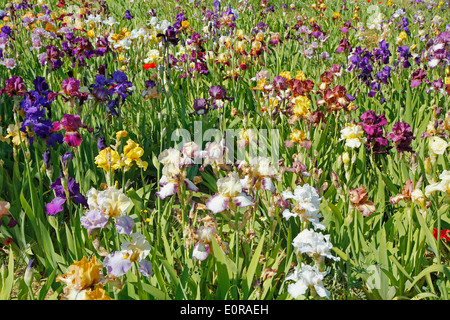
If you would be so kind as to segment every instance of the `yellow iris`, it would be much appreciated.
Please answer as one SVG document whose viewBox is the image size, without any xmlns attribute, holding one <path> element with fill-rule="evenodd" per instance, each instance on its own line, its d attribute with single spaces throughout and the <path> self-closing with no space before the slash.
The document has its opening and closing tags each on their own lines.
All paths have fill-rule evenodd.
<svg viewBox="0 0 450 320">
<path fill-rule="evenodd" d="M 303 117 L 309 114 L 310 114 L 309 106 L 310 108 L 311 101 L 308 97 L 304 96 L 299 96 L 295 98 L 294 99 L 294 104 L 293 111 L 296 117 Z"/>
<path fill-rule="evenodd" d="M 268 83 L 266 79 L 262 78 L 264 79 L 259 80 L 257 83 L 256 87 L 251 88 L 254 90 L 264 90 L 264 86 Z"/>
<path fill-rule="evenodd" d="M 142 161 L 141 158 L 144 154 L 144 150 L 137 143 L 130 139 L 128 139 L 127 144 L 124 146 L 122 155 L 116 151 L 120 145 L 120 139 L 127 136 L 127 131 L 121 130 L 116 133 L 116 143 L 115 150 L 110 147 L 101 150 L 95 159 L 95 163 L 96 163 L 98 167 L 103 168 L 107 172 L 116 170 L 120 169 L 125 165 L 125 172 L 132 166 L 134 161 L 138 167 L 147 170 L 148 164 L 146 161 Z"/>
<path fill-rule="evenodd" d="M 189 21 L 185 20 L 183 22 L 182 20 L 181 26 L 184 28 L 188 28 L 190 25 Z"/>
<path fill-rule="evenodd" d="M 143 156 L 144 152 L 143 148 L 139 147 L 140 146 L 133 141 L 134 140 L 128 139 L 127 144 L 124 148 L 123 153 L 124 158 L 126 158 L 124 162 L 126 166 L 131 166 L 133 161 L 141 168 L 147 169 L 148 164 L 146 161 L 142 161 L 140 158 Z"/>
<path fill-rule="evenodd" d="M 296 76 L 295 78 L 300 81 L 305 81 L 306 79 L 305 73 L 302 71 L 298 71 Z"/>
<path fill-rule="evenodd" d="M 95 158 L 95 163 L 96 163 L 98 167 L 102 168 L 107 172 L 116 170 L 121 168 L 120 157 L 118 153 L 114 150 L 109 147 L 106 148 L 100 151 L 99 155 Z"/>
<path fill-rule="evenodd" d="M 87 32 L 87 36 L 91 38 L 95 38 L 96 37 L 95 32 L 93 29 L 91 29 Z"/>
<path fill-rule="evenodd" d="M 95 255 L 90 262 L 85 256 L 79 261 L 75 261 L 70 267 L 69 265 L 68 272 L 62 277 L 71 279 L 71 283 L 67 284 L 78 290 L 86 289 L 94 285 L 100 281 L 100 273 L 101 265 L 98 264 Z"/>
<path fill-rule="evenodd" d="M 284 71 L 280 73 L 280 76 L 286 78 L 288 80 L 289 80 L 293 77 L 292 76 L 290 71 Z"/>
<path fill-rule="evenodd" d="M 290 137 L 291 141 L 299 143 L 300 142 L 304 141 L 306 138 L 306 137 L 305 133 L 301 130 L 297 129 L 293 129 L 293 130 L 290 135 Z"/>
<path fill-rule="evenodd" d="M 86 299 L 89 300 L 113 300 L 111 297 L 107 296 L 105 290 L 100 286 L 96 286 L 92 291 L 88 292 L 86 292 Z"/>
<path fill-rule="evenodd" d="M 19 125 L 14 125 L 12 124 L 8 126 L 7 131 L 8 134 L 4 137 L 6 139 L 11 138 L 14 145 L 17 146 L 21 146 L 21 140 L 23 144 L 28 144 L 28 137 L 32 135 L 31 134 L 27 127 L 27 134 L 22 131 L 21 132 Z"/>
<path fill-rule="evenodd" d="M 119 131 L 116 134 L 116 142 L 119 142 L 120 139 L 127 136 L 127 131 L 123 130 Z"/>
</svg>

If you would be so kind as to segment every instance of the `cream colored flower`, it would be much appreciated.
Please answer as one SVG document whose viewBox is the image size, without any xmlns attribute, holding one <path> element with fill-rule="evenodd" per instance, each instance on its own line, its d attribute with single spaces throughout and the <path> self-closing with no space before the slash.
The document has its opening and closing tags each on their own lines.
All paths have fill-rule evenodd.
<svg viewBox="0 0 450 320">
<path fill-rule="evenodd" d="M 120 216 L 126 214 L 128 209 L 132 203 L 130 199 L 122 192 L 122 189 L 117 189 L 113 187 L 108 187 L 107 189 L 102 191 L 98 191 L 92 188 L 87 192 L 88 204 L 91 209 L 97 209 L 102 211 L 106 215 L 110 217 L 115 217 Z"/>
<path fill-rule="evenodd" d="M 238 177 L 237 173 L 232 173 L 232 174 L 226 177 L 222 178 L 217 181 L 217 184 L 218 192 L 222 195 L 226 197 L 235 197 L 239 195 L 242 191 L 242 187 L 239 176 Z"/>
<path fill-rule="evenodd" d="M 446 170 L 444 170 L 440 175 L 439 177 L 441 181 L 437 183 L 435 183 L 425 187 L 425 196 L 428 196 L 427 197 L 432 193 L 438 191 L 443 192 L 447 192 L 445 193 L 450 194 L 450 171 Z"/>
<path fill-rule="evenodd" d="M 411 201 L 417 204 L 422 208 L 425 208 L 426 204 L 426 199 L 425 195 L 422 190 L 418 189 L 414 189 L 411 193 Z"/>
<path fill-rule="evenodd" d="M 346 141 L 345 145 L 350 148 L 359 148 L 362 144 L 366 142 L 366 138 L 364 136 L 364 132 L 361 126 L 355 124 L 351 124 L 351 123 L 346 125 L 342 130 L 341 128 L 341 139 L 339 140 L 346 140 Z"/>
<path fill-rule="evenodd" d="M 144 62 L 147 63 L 159 63 L 162 59 L 161 54 L 160 56 L 160 51 L 156 49 L 151 49 L 153 50 L 150 50 L 147 56 L 149 57 L 145 59 L 144 58 Z"/>
<path fill-rule="evenodd" d="M 132 262 L 135 261 L 140 261 L 146 258 L 150 252 L 151 247 L 149 243 L 144 235 L 140 233 L 131 233 L 132 241 L 130 242 L 124 242 L 121 247 L 123 255 Z"/>
<path fill-rule="evenodd" d="M 445 153 L 446 149 L 449 145 L 449 143 L 443 139 L 437 136 L 433 136 L 429 138 L 429 147 L 431 151 L 435 154 L 442 155 Z"/>
</svg>

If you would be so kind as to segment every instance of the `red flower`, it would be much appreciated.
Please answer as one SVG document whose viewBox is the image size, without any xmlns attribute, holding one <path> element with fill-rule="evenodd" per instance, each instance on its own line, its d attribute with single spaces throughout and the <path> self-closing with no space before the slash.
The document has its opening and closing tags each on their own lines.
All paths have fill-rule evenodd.
<svg viewBox="0 0 450 320">
<path fill-rule="evenodd" d="M 146 71 L 147 70 L 151 68 L 155 68 L 156 66 L 156 64 L 152 62 L 153 63 L 148 63 L 143 65 L 143 67 Z"/>
<path fill-rule="evenodd" d="M 446 242 L 450 241 L 450 236 L 449 238 L 450 230 L 450 229 L 445 229 L 440 231 L 440 239 L 442 239 L 446 241 Z M 437 228 L 434 228 L 433 231 L 433 235 L 437 241 Z"/>
<path fill-rule="evenodd" d="M 8 245 L 12 243 L 12 237 L 11 239 L 10 237 L 6 239 L 4 243 L 4 245 Z"/>
</svg>

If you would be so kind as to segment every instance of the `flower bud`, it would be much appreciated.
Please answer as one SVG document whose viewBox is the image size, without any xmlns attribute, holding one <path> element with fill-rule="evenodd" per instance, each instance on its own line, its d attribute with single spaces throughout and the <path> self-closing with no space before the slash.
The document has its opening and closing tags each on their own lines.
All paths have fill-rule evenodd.
<svg viewBox="0 0 450 320">
<path fill-rule="evenodd" d="M 331 171 L 331 179 L 333 184 L 337 191 L 338 190 L 342 187 L 341 186 L 337 173 L 335 171 Z"/>
<path fill-rule="evenodd" d="M 348 166 L 350 163 L 350 157 L 348 152 L 344 152 L 342 155 L 342 160 L 345 166 Z"/>
<path fill-rule="evenodd" d="M 29 262 L 25 271 L 24 277 L 24 281 L 27 286 L 30 286 L 33 278 L 34 268 L 33 270 L 34 260 L 32 257 L 29 261 Z"/>
<path fill-rule="evenodd" d="M 428 156 L 427 158 L 425 158 L 424 162 L 424 166 L 425 172 L 427 175 L 431 174 L 432 167 L 431 164 L 431 160 Z"/>
<path fill-rule="evenodd" d="M 425 208 L 426 203 L 426 199 L 424 194 L 422 191 L 422 190 L 416 188 L 416 189 L 411 192 L 411 201 L 419 205 L 422 209 Z"/>
</svg>

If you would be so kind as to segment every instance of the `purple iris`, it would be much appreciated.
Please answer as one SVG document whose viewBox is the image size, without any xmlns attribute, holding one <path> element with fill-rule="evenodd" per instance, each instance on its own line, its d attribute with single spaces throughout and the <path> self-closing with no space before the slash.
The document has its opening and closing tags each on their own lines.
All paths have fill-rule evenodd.
<svg viewBox="0 0 450 320">
<path fill-rule="evenodd" d="M 411 128 L 409 124 L 405 122 L 398 122 L 394 124 L 392 131 L 386 135 L 394 144 L 398 152 L 404 152 L 406 151 L 413 152 L 411 145 L 412 140 L 416 138 L 411 131 Z"/>
<path fill-rule="evenodd" d="M 352 49 L 351 45 L 347 38 L 342 38 L 339 43 L 339 45 L 336 51 L 338 53 L 344 52 L 345 51 L 350 52 Z"/>
<path fill-rule="evenodd" d="M 12 30 L 13 31 L 11 27 L 7 26 L 3 26 L 1 29 L 1 33 L 2 33 L 10 37 L 14 40 L 14 39 L 11 34 L 12 34 Z"/>
<path fill-rule="evenodd" d="M 411 80 L 411 85 L 410 85 L 412 88 L 421 85 L 422 81 L 426 83 L 430 83 L 429 82 L 426 78 L 426 71 L 420 68 L 416 70 L 411 74 L 410 82 Z"/>
<path fill-rule="evenodd" d="M 51 66 L 52 70 L 56 70 L 60 68 L 63 64 L 63 63 L 62 59 L 65 55 L 66 54 L 57 47 L 53 45 L 50 45 L 46 46 L 46 60 L 41 61 L 41 64 L 45 64 L 45 61 L 48 61 L 49 65 Z"/>
<path fill-rule="evenodd" d="M 194 114 L 203 115 L 207 114 L 209 110 L 209 101 L 206 99 L 195 99 L 194 102 L 193 106 L 194 112 L 190 113 L 191 117 Z"/>
<path fill-rule="evenodd" d="M 389 62 L 389 57 L 391 56 L 391 52 L 389 50 L 389 43 L 388 43 L 384 40 L 382 40 L 379 44 L 379 48 L 376 48 L 373 50 L 373 54 L 375 58 L 375 60 L 381 59 L 383 64 L 388 64 Z"/>
<path fill-rule="evenodd" d="M 101 229 L 105 228 L 107 224 L 109 221 L 109 217 L 103 213 L 103 211 L 96 209 L 92 210 L 88 210 L 85 214 L 85 215 L 80 218 L 81 225 L 88 231 L 88 235 L 91 235 L 94 230 Z"/>
<path fill-rule="evenodd" d="M 101 136 L 98 138 L 97 145 L 98 151 L 100 151 L 106 148 L 107 148 L 106 140 L 105 137 Z"/>
<path fill-rule="evenodd" d="M 112 51 L 109 46 L 109 40 L 105 37 L 97 39 L 97 48 L 95 48 L 88 38 L 81 37 L 75 37 L 72 32 L 65 33 L 65 41 L 62 42 L 62 50 L 67 56 L 71 58 L 73 68 L 78 63 L 79 66 L 86 66 L 86 60 L 92 58 L 97 57 L 104 56 L 107 52 Z"/>
<path fill-rule="evenodd" d="M 399 58 L 397 62 L 394 64 L 396 65 L 400 62 L 402 61 L 403 65 L 404 68 L 406 69 L 410 67 L 411 65 L 409 61 L 409 58 L 413 57 L 409 50 L 409 48 L 406 44 L 405 46 L 401 46 L 397 48 L 397 50 L 399 54 Z"/>
<path fill-rule="evenodd" d="M 133 17 L 130 12 L 129 10 L 126 10 L 123 19 L 122 17 L 122 21 L 124 19 L 130 20 L 134 18 Z"/>
<path fill-rule="evenodd" d="M 387 125 L 387 121 L 384 114 L 380 115 L 376 115 L 375 111 L 369 110 L 360 115 L 362 122 L 358 123 L 363 129 L 367 136 L 367 142 L 366 146 L 368 150 L 373 150 L 374 154 L 386 154 L 391 147 L 389 145 L 388 140 L 384 137 L 383 126 Z"/>
<path fill-rule="evenodd" d="M 0 88 L 0 95 L 2 95 L 6 93 L 9 97 L 18 96 L 23 96 L 26 92 L 26 88 L 23 79 L 19 76 L 14 76 L 14 74 L 11 78 L 7 79 L 5 79 L 5 86 L 4 88 Z"/>
<path fill-rule="evenodd" d="M 62 183 L 62 176 L 59 176 L 49 187 L 54 191 L 55 197 L 51 203 L 46 204 L 46 213 L 50 215 L 55 215 L 63 210 L 63 204 L 67 201 L 66 192 Z M 86 198 L 81 194 L 79 186 L 75 179 L 69 176 L 67 180 L 68 193 L 70 198 L 77 204 L 81 204 L 84 208 L 89 208 Z"/>
<path fill-rule="evenodd" d="M 121 103 L 123 103 L 127 97 L 131 95 L 133 91 L 132 90 L 133 85 L 131 81 L 129 81 L 125 73 L 120 71 L 116 71 L 112 74 L 112 78 L 106 78 L 103 74 L 98 74 L 95 78 L 95 84 L 92 84 L 89 88 L 91 94 L 96 101 L 105 103 L 109 110 L 112 115 L 118 115 L 117 110 Z"/>
<path fill-rule="evenodd" d="M 220 4 L 221 6 L 220 0 L 214 0 L 213 3 L 215 13 L 217 13 L 220 9 Z"/>
<path fill-rule="evenodd" d="M 65 152 L 61 157 L 61 162 L 62 160 L 63 167 L 67 167 L 70 161 L 73 159 L 74 155 L 69 151 Z"/>
<path fill-rule="evenodd" d="M 52 164 L 51 163 L 51 153 L 50 149 L 46 149 L 46 150 L 43 154 L 43 160 L 45 168 L 47 169 L 51 168 Z"/>
<path fill-rule="evenodd" d="M 223 108 L 223 107 L 225 100 L 229 101 L 233 101 L 235 99 L 232 97 L 228 97 L 226 96 L 227 92 L 228 91 L 221 86 L 219 85 L 215 86 L 210 87 L 209 92 L 211 99 L 211 104 L 215 110 L 216 109 Z"/>
<path fill-rule="evenodd" d="M 178 33 L 177 28 L 174 27 L 176 26 L 169 26 L 166 30 L 164 34 L 162 33 L 157 34 L 157 37 L 162 37 L 163 41 L 163 42 L 168 43 L 166 42 L 173 44 L 171 45 L 176 46 L 180 40 L 181 39 L 177 38 Z"/>
<path fill-rule="evenodd" d="M 21 131 L 27 132 L 27 127 L 32 129 L 36 135 L 46 141 L 47 146 L 52 146 L 56 143 L 62 144 L 63 140 L 63 136 L 61 134 L 53 132 L 53 123 L 50 119 L 51 109 L 51 103 L 56 95 L 52 92 L 48 90 L 48 85 L 43 78 L 37 77 L 34 82 L 36 89 L 26 93 L 23 100 L 19 103 L 19 109 L 25 113 L 25 117 L 22 123 Z M 30 141 L 33 142 L 32 138 Z"/>
</svg>

